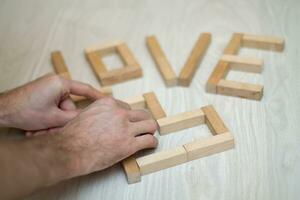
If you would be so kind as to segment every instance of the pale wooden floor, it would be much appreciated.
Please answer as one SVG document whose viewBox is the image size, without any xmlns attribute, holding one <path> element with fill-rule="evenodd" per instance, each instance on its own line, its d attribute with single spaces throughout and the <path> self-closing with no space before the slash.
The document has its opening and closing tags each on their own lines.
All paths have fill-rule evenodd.
<svg viewBox="0 0 300 200">
<path fill-rule="evenodd" d="M 1 1 L 0 12 L 0 91 L 10 89 L 51 71 L 50 52 L 57 49 L 61 50 L 74 78 L 100 87 L 96 79 L 83 56 L 83 49 L 93 44 L 114 39 L 122 39 L 127 42 L 142 66 L 144 73 L 144 78 L 113 86 L 115 97 L 122 98 L 140 94 L 147 91 L 155 91 L 163 106 L 170 115 L 209 104 L 213 104 L 231 131 L 236 140 L 236 148 L 230 151 L 198 160 L 142 177 L 142 182 L 134 185 L 127 185 L 124 175 L 119 165 L 98 173 L 68 181 L 39 192 L 28 199 L 34 200 L 41 199 L 110 199 L 142 199 L 146 200 L 175 199 L 212 199 L 216 200 L 223 199 L 270 199 L 274 200 L 289 199 L 299 199 L 300 163 L 300 94 L 300 48 L 300 28 L 299 24 L 300 14 L 300 3 L 296 0 L 260 0 L 246 1 L 234 0 L 230 1 L 202 0 L 187 1 L 179 0 L 155 0 L 101 1 L 97 0 L 83 1 L 60 0 L 42 1 L 35 0 L 19 1 Z M 204 85 L 232 32 L 242 32 L 280 36 L 285 38 L 286 48 L 283 53 L 275 53 L 244 49 L 241 54 L 263 58 L 265 62 L 265 69 L 261 75 L 233 72 L 229 73 L 229 79 L 264 84 L 265 94 L 261 102 L 209 94 L 204 91 Z M 199 34 L 205 31 L 213 33 L 212 43 L 190 87 L 166 89 L 145 46 L 145 37 L 155 33 L 171 63 L 178 73 Z M 204 125 L 159 138 L 160 142 L 158 150 L 170 148 L 199 137 L 209 136 L 209 131 Z M 116 58 L 112 57 L 106 61 L 112 64 L 117 64 Z"/>
</svg>

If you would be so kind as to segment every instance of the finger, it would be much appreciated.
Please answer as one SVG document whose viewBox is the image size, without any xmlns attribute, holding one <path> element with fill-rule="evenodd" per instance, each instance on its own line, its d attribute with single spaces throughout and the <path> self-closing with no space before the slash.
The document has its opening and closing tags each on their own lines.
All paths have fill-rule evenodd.
<svg viewBox="0 0 300 200">
<path fill-rule="evenodd" d="M 132 122 L 136 122 L 144 120 L 150 119 L 152 118 L 150 113 L 144 110 L 132 110 L 128 112 L 129 116 L 129 121 Z"/>
<path fill-rule="evenodd" d="M 71 99 L 70 97 L 66 99 L 61 102 L 60 103 L 59 107 L 63 110 L 75 110 L 76 108 L 75 104 L 74 103 Z"/>
<path fill-rule="evenodd" d="M 149 134 L 147 134 L 140 136 L 136 137 L 136 151 L 138 151 L 144 149 L 154 148 L 158 145 L 158 141 L 153 135 Z"/>
<path fill-rule="evenodd" d="M 47 129 L 36 131 L 27 131 L 25 134 L 26 137 L 31 137 L 39 135 L 48 134 L 54 134 L 58 133 L 61 129 L 61 127 L 56 127 L 54 128 Z"/>
<path fill-rule="evenodd" d="M 91 85 L 77 81 L 72 80 L 68 80 L 68 82 L 70 93 L 74 95 L 83 96 L 92 100 L 96 100 L 101 98 L 105 96 L 100 92 L 91 86 Z"/>
<path fill-rule="evenodd" d="M 154 134 L 158 127 L 157 123 L 156 121 L 152 119 L 147 119 L 149 120 L 138 121 L 140 122 L 135 122 L 131 123 L 130 130 L 133 135 L 136 136 L 146 133 L 149 133 Z"/>
<path fill-rule="evenodd" d="M 68 110 L 64 111 L 64 110 L 57 109 L 54 114 L 50 124 L 50 127 L 59 127 L 63 126 L 70 121 L 76 117 L 80 112 L 80 110 Z"/>
</svg>

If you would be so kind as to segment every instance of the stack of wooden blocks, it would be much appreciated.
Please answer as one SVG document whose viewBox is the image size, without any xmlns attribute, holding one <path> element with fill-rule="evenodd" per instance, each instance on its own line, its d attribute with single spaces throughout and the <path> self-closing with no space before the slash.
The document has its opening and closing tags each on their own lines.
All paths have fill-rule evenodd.
<svg viewBox="0 0 300 200">
<path fill-rule="evenodd" d="M 190 111 L 171 116 L 166 115 L 154 93 L 150 92 L 139 96 L 123 100 L 128 103 L 132 109 L 148 109 L 159 126 L 159 134 L 164 135 L 192 127 L 202 124 L 206 124 L 210 130 L 213 136 L 205 139 L 199 139 L 172 149 L 155 153 L 137 158 L 134 155 L 122 161 L 122 164 L 129 183 L 135 183 L 141 180 L 141 176 L 203 157 L 230 149 L 234 147 L 234 139 L 230 132 L 225 125 L 215 110 L 211 105 L 206 106 Z M 206 84 L 206 92 L 235 96 L 251 99 L 260 100 L 263 94 L 263 86 L 258 85 L 227 80 L 225 80 L 227 74 L 230 69 L 258 73 L 262 72 L 263 60 L 254 58 L 241 57 L 236 55 L 241 47 L 246 47 L 278 51 L 282 51 L 284 47 L 284 43 L 283 39 L 272 37 L 268 37 L 237 33 L 234 33 L 224 52 L 209 78 Z M 86 57 L 103 87 L 98 91 L 106 95 L 112 95 L 111 85 L 143 76 L 142 71 L 140 66 L 128 47 L 123 41 L 115 41 L 113 42 L 84 49 Z M 203 32 L 200 36 L 190 54 L 178 77 L 176 75 L 168 61 L 156 38 L 152 36 L 146 38 L 146 44 L 151 55 L 166 85 L 170 87 L 178 85 L 187 87 L 189 86 L 204 55 L 208 48 L 211 41 L 211 34 Z M 72 79 L 61 53 L 57 51 L 51 55 L 53 65 L 56 72 L 67 79 Z M 118 53 L 124 63 L 124 67 L 109 71 L 100 58 L 112 53 Z M 72 96 L 75 103 L 85 106 L 91 102 L 82 97 Z"/>
<path fill-rule="evenodd" d="M 283 51 L 284 47 L 284 40 L 280 38 L 251 35 L 248 34 L 234 33 L 230 41 L 224 51 L 224 53 L 214 69 L 207 82 L 206 87 L 207 92 L 239 97 L 257 100 L 261 99 L 263 95 L 263 86 L 254 84 L 225 80 L 226 76 L 230 69 L 243 71 L 250 72 L 258 73 L 262 72 L 263 60 L 255 58 L 241 57 L 236 55 L 239 51 L 241 47 L 245 47 L 277 51 Z"/>
<path fill-rule="evenodd" d="M 215 110 L 211 105 L 172 116 L 167 116 L 161 106 L 154 93 L 150 92 L 138 97 L 123 100 L 130 105 L 132 109 L 139 109 L 144 108 L 149 110 L 153 117 L 153 118 L 157 120 L 160 135 L 164 135 L 203 124 L 206 124 L 210 130 L 213 136 L 206 139 L 200 139 L 169 150 L 163 151 L 145 156 L 137 158 L 134 155 L 124 160 L 122 163 L 124 170 L 127 176 L 128 183 L 135 183 L 141 180 L 141 175 L 145 175 L 157 171 L 177 165 L 203 157 L 230 149 L 234 147 L 234 139 L 233 137 Z"/>
</svg>

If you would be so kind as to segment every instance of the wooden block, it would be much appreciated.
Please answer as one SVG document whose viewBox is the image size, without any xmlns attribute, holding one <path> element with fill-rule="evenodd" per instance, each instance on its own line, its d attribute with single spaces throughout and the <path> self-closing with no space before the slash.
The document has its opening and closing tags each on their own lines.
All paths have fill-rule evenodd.
<svg viewBox="0 0 300 200">
<path fill-rule="evenodd" d="M 146 104 L 145 100 L 143 96 L 134 96 L 136 97 L 131 97 L 124 100 L 123 101 L 130 105 L 131 109 L 144 109 L 146 108 Z"/>
<path fill-rule="evenodd" d="M 71 78 L 71 76 L 69 72 L 65 73 L 56 74 L 66 79 L 70 80 Z"/>
<path fill-rule="evenodd" d="M 108 72 L 107 71 L 107 70 L 105 66 L 101 60 L 100 56 L 95 52 L 91 52 L 87 54 L 86 53 L 86 57 L 92 68 L 94 72 L 97 76 L 99 79 L 100 74 Z"/>
<path fill-rule="evenodd" d="M 130 156 L 122 161 L 122 165 L 127 178 L 128 183 L 130 184 L 135 183 L 141 181 L 141 174 L 140 169 L 138 165 L 134 156 Z"/>
<path fill-rule="evenodd" d="M 174 149 L 168 150 L 163 151 L 145 156 L 136 159 L 142 175 L 148 174 L 154 172 L 174 166 L 187 162 L 187 153 L 184 147 L 182 146 Z"/>
<path fill-rule="evenodd" d="M 212 105 L 208 105 L 210 106 L 205 106 L 201 108 L 205 116 L 205 121 L 213 135 L 221 134 L 229 131 L 218 114 L 215 110 Z"/>
<path fill-rule="evenodd" d="M 229 42 L 223 52 L 223 54 L 236 54 L 238 53 L 242 43 L 243 34 L 239 33 L 234 33 L 231 38 Z"/>
<path fill-rule="evenodd" d="M 254 35 L 248 34 L 244 34 L 242 40 L 242 46 L 244 47 L 260 49 L 267 50 L 279 51 L 283 51 L 284 47 L 284 41 L 282 38 L 266 36 Z"/>
<path fill-rule="evenodd" d="M 254 84 L 243 83 L 234 81 L 224 80 L 220 80 L 217 86 L 217 93 L 220 94 L 232 96 L 235 96 L 250 99 L 259 100 L 262 98 L 263 94 L 263 86 Z"/>
<path fill-rule="evenodd" d="M 107 51 L 107 53 L 111 53 L 112 50 L 113 52 L 116 47 L 117 46 L 123 44 L 124 42 L 120 40 L 114 40 L 116 41 L 112 41 L 104 43 L 97 45 L 91 47 L 85 48 L 85 53 L 88 54 L 92 52 L 98 52 L 96 51 L 102 50 L 101 52 L 102 56 L 104 54 L 105 56 L 105 51 Z"/>
<path fill-rule="evenodd" d="M 180 73 L 178 81 L 179 85 L 184 86 L 189 86 L 194 75 L 203 57 L 204 56 L 211 41 L 211 34 L 209 33 L 205 33 L 201 34 L 193 49 L 190 54 L 185 64 Z"/>
<path fill-rule="evenodd" d="M 67 79 L 71 79 L 70 73 L 69 72 L 62 55 L 60 51 L 55 51 L 51 53 L 51 59 L 55 72 L 60 75 Z"/>
<path fill-rule="evenodd" d="M 147 93 L 143 94 L 144 100 L 145 98 L 146 106 L 152 115 L 154 119 L 158 120 L 158 119 L 166 117 L 166 115 L 164 111 L 156 97 L 156 95 L 152 92 Z"/>
<path fill-rule="evenodd" d="M 213 93 L 217 93 L 217 85 L 219 81 L 220 80 L 225 78 L 229 70 L 229 64 L 227 62 L 219 61 L 218 63 L 211 74 L 206 84 L 206 92 Z"/>
<path fill-rule="evenodd" d="M 164 117 L 166 118 L 161 118 L 157 120 L 159 127 L 159 131 L 160 135 L 164 135 L 173 132 L 185 129 L 199 125 L 205 123 L 204 113 L 203 113 L 202 109 L 197 109 L 192 111 L 186 112 L 172 116 Z"/>
<path fill-rule="evenodd" d="M 228 62 L 231 70 L 232 69 L 242 71 L 258 73 L 262 72 L 263 60 L 261 59 L 245 57 L 240 57 L 240 56 L 224 54 L 221 58 L 220 60 L 224 62 Z"/>
<path fill-rule="evenodd" d="M 124 68 L 125 67 L 129 67 L 131 66 L 140 67 L 140 66 L 137 62 L 132 53 L 128 47 L 125 43 L 118 45 L 117 48 L 118 53 L 119 53 L 122 60 L 125 64 Z"/>
<path fill-rule="evenodd" d="M 100 78 L 100 81 L 103 86 L 106 86 L 122 82 L 132 79 L 141 77 L 142 75 L 142 71 L 140 67 L 134 66 L 129 66 L 131 67 L 126 67 L 118 69 L 111 70 L 105 73 L 102 73 L 98 74 Z"/>
<path fill-rule="evenodd" d="M 116 41 L 118 42 L 114 42 L 86 49 L 85 50 L 87 58 L 94 71 L 102 85 L 106 86 L 126 81 L 132 79 L 137 78 L 142 76 L 142 70 L 127 46 L 124 42 Z M 124 68 L 116 69 L 108 71 L 105 66 L 101 60 L 102 56 L 113 52 L 117 52 L 120 56 L 125 65 Z"/>
<path fill-rule="evenodd" d="M 209 138 L 196 140 L 192 142 L 185 144 L 184 147 L 186 149 L 187 153 L 187 160 L 190 161 L 197 159 L 217 153 L 221 152 L 234 148 L 234 139 L 232 135 L 228 132 L 222 134 L 210 137 Z"/>
<path fill-rule="evenodd" d="M 157 68 L 163 78 L 164 82 L 165 82 L 166 86 L 171 87 L 176 85 L 177 83 L 177 79 L 176 75 L 166 57 L 157 40 L 155 36 L 151 36 L 146 38 L 146 43 L 149 51 L 152 57 L 155 62 Z"/>
</svg>

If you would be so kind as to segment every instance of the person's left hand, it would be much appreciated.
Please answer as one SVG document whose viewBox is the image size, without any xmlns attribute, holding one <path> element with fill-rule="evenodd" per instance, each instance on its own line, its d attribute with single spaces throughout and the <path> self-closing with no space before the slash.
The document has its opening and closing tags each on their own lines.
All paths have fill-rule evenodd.
<svg viewBox="0 0 300 200">
<path fill-rule="evenodd" d="M 54 130 L 58 127 L 62 127 L 69 121 L 79 114 L 79 112 L 76 108 L 70 97 L 71 94 L 76 95 L 83 96 L 93 100 L 98 99 L 105 96 L 94 88 L 87 84 L 76 81 L 65 79 L 57 75 L 48 74 L 25 85 L 0 95 L 0 107 L 3 113 L 1 117 L 2 125 L 18 128 L 29 131 L 49 130 Z"/>
</svg>

